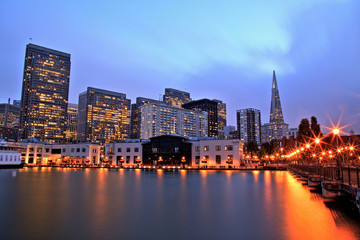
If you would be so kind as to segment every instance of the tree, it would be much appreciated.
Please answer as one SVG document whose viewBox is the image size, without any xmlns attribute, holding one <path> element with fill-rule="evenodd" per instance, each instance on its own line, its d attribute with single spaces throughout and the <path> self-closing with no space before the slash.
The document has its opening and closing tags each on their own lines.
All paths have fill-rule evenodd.
<svg viewBox="0 0 360 240">
<path fill-rule="evenodd" d="M 300 143 L 305 143 L 307 139 L 311 137 L 312 135 L 310 127 L 310 124 L 308 119 L 304 118 L 305 119 L 302 119 L 299 125 L 298 130 L 299 128 L 298 132 L 297 141 Z"/>
<path fill-rule="evenodd" d="M 259 151 L 260 158 L 262 158 L 266 155 L 271 155 L 274 151 L 274 145 L 273 140 L 269 143 L 267 142 L 261 145 L 260 152 Z"/>
<path fill-rule="evenodd" d="M 250 141 L 246 143 L 244 147 L 245 147 L 245 150 L 246 152 L 251 154 L 251 158 L 253 155 L 253 153 L 257 153 L 258 151 L 258 147 L 257 142 L 253 141 Z"/>
<path fill-rule="evenodd" d="M 318 125 L 317 118 L 313 116 L 311 118 L 311 129 L 313 136 L 313 137 L 317 137 L 321 136 L 321 132 L 320 125 L 319 123 Z"/>
</svg>

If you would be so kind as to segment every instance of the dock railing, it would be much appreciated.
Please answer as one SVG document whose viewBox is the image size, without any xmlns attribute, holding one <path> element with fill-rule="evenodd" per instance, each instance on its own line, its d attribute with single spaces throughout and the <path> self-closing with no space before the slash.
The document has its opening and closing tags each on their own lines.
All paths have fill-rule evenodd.
<svg viewBox="0 0 360 240">
<path fill-rule="evenodd" d="M 359 188 L 360 184 L 359 171 L 359 167 L 343 166 L 341 169 L 342 183 L 347 185 L 352 186 Z"/>
</svg>

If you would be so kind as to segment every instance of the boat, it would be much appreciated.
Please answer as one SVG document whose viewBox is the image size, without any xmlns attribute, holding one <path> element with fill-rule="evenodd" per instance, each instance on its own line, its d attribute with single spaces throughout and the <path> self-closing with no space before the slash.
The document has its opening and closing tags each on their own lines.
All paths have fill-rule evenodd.
<svg viewBox="0 0 360 240">
<path fill-rule="evenodd" d="M 0 169 L 9 168 L 20 168 L 24 167 L 21 161 L 21 157 L 20 150 L 18 146 L 13 144 L 10 144 L 3 139 L 0 139 Z"/>
</svg>

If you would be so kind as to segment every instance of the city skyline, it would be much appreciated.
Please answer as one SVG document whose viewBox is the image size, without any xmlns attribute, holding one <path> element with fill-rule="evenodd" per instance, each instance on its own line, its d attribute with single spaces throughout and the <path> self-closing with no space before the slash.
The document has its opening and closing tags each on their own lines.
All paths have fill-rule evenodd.
<svg viewBox="0 0 360 240">
<path fill-rule="evenodd" d="M 80 18 L 88 19 L 91 13 L 104 14 L 94 9 L 98 6 L 89 5 L 78 17 L 71 11 L 63 27 L 49 29 L 49 23 L 59 27 L 60 22 L 50 16 L 47 23 L 40 23 L 38 15 L 34 13 L 35 19 L 39 24 L 36 28 L 26 29 L 20 27 L 26 14 L 20 15 L 26 10 L 43 11 L 46 7 L 35 4 L 31 6 L 26 3 L 20 6 L 11 5 L 3 7 L 2 22 L 12 22 L 9 26 L 2 25 L 0 29 L 3 35 L 9 37 L 1 39 L 4 56 L 1 62 L 0 72 L 4 85 L 0 91 L 1 95 L 0 102 L 7 102 L 7 98 L 20 99 L 24 50 L 29 38 L 33 38 L 32 43 L 53 49 L 70 53 L 72 57 L 72 66 L 69 102 L 76 103 L 80 90 L 89 87 L 97 87 L 127 94 L 128 98 L 135 102 L 136 97 L 158 99 L 164 88 L 173 88 L 189 92 L 194 100 L 203 98 L 220 99 L 227 104 L 227 113 L 228 125 L 235 125 L 236 109 L 251 108 L 261 109 L 263 120 L 268 119 L 271 79 L 271 71 L 276 70 L 279 89 L 282 94 L 282 106 L 285 120 L 292 127 L 297 127 L 303 117 L 316 116 L 322 126 L 330 126 L 329 118 L 335 123 L 342 117 L 342 125 L 350 124 L 354 125 L 344 130 L 348 133 L 352 128 L 357 134 L 360 130 L 359 115 L 359 87 L 358 82 L 360 71 L 356 66 L 360 59 L 359 34 L 359 1 L 315 1 L 301 4 L 297 1 L 282 4 L 278 2 L 266 3 L 261 7 L 255 4 L 212 4 L 200 10 L 201 3 L 190 3 L 186 2 L 173 5 L 161 3 L 154 4 L 163 7 L 154 13 L 146 12 L 148 6 L 144 3 L 139 11 L 144 14 L 135 19 L 130 15 L 137 11 L 133 4 L 123 4 L 123 8 L 128 14 L 116 14 L 111 8 L 117 5 L 103 4 L 101 10 L 108 15 L 98 24 L 91 20 L 87 25 Z M 226 16 L 210 17 L 218 7 L 220 12 L 231 9 Z M 206 17 L 212 27 L 208 28 L 206 20 L 197 20 L 196 16 Z M 135 25 L 132 32 L 129 24 L 130 20 L 134 20 Z M 181 6 L 179 14 L 170 14 Z M 59 9 L 65 9 L 66 3 L 58 5 Z M 255 20 L 247 24 L 242 24 L 246 19 Z M 184 11 L 191 5 L 195 10 Z M 74 5 L 74 13 L 81 5 Z M 189 19 L 182 22 L 182 18 L 188 15 Z M 168 23 L 161 24 L 165 19 L 169 19 Z M 136 80 L 140 84 L 131 84 Z M 43 30 L 50 32 L 44 35 Z M 75 27 L 82 30 L 76 32 Z M 124 37 L 118 42 L 120 35 Z"/>
</svg>

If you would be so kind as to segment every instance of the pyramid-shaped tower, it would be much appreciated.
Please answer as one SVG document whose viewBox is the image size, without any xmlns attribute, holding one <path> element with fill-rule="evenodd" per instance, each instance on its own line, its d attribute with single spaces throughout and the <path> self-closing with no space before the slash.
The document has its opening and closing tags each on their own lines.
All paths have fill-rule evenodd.
<svg viewBox="0 0 360 240">
<path fill-rule="evenodd" d="M 272 91 L 271 100 L 270 119 L 270 124 L 282 124 L 285 122 L 284 121 L 281 104 L 279 92 L 276 79 L 275 71 L 273 71 Z"/>
<path fill-rule="evenodd" d="M 288 138 L 289 135 L 288 124 L 284 123 L 283 113 L 282 110 L 279 92 L 276 79 L 275 71 L 273 71 L 272 92 L 271 98 L 270 117 L 270 121 L 261 126 L 261 143 L 270 142 L 273 140 L 279 140 L 283 138 L 284 137 Z"/>
</svg>

